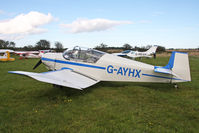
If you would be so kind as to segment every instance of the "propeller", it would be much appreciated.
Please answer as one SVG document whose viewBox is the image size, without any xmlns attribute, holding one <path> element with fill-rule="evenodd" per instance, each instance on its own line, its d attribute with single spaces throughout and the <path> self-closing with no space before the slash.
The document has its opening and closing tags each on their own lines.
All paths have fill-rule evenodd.
<svg viewBox="0 0 199 133">
<path fill-rule="evenodd" d="M 41 58 L 38 63 L 34 66 L 33 70 L 37 68 L 42 62 Z"/>
</svg>

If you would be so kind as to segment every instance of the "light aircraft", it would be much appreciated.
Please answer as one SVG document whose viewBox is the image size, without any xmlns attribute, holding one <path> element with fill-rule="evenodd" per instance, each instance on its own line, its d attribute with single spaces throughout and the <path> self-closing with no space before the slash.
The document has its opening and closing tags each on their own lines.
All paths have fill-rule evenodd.
<svg viewBox="0 0 199 133">
<path fill-rule="evenodd" d="M 0 49 L 0 53 L 6 53 L 7 50 L 9 53 L 14 53 L 14 50 L 6 49 Z"/>
<path fill-rule="evenodd" d="M 144 52 L 134 51 L 130 50 L 126 50 L 120 53 L 113 53 L 114 55 L 121 56 L 127 56 L 133 58 L 143 57 L 147 57 L 151 58 L 153 54 L 154 58 L 156 57 L 156 50 L 158 46 L 156 45 L 152 46 L 151 48 Z"/>
<path fill-rule="evenodd" d="M 20 59 L 24 59 L 35 58 L 41 58 L 42 54 L 50 52 L 54 52 L 54 50 L 40 50 L 38 51 L 15 51 L 15 55 L 16 54 L 20 55 Z"/>
<path fill-rule="evenodd" d="M 15 54 L 18 54 L 20 57 L 20 59 L 24 59 L 35 58 L 40 58 L 42 57 L 38 54 L 41 52 L 37 51 L 15 51 Z"/>
<path fill-rule="evenodd" d="M 43 54 L 41 60 L 37 63 L 33 69 L 37 67 L 42 63 L 51 71 L 40 73 L 29 72 L 21 71 L 8 71 L 11 73 L 19 74 L 28 76 L 40 81 L 57 85 L 62 86 L 73 88 L 81 90 L 88 87 L 93 85 L 101 81 L 113 81 L 136 82 L 148 82 L 169 83 L 186 82 L 191 80 L 188 55 L 189 54 L 180 52 L 172 52 L 170 59 L 167 65 L 162 67 L 163 66 L 155 66 L 148 64 L 129 59 L 124 58 L 103 52 L 94 49 L 88 48 L 84 48 L 78 46 L 68 49 L 62 53 L 49 53 Z"/>
<path fill-rule="evenodd" d="M 52 50 L 39 50 L 39 53 L 54 53 L 56 51 Z"/>
<path fill-rule="evenodd" d="M 2 56 L 0 56 L 0 61 L 14 61 L 15 59 L 16 58 L 12 58 L 11 59 L 9 50 L 7 51 L 2 51 L 4 50 L 0 51 L 0 53 L 4 53 L 4 55 Z M 12 52 L 12 51 L 11 50 L 11 52 Z"/>
</svg>

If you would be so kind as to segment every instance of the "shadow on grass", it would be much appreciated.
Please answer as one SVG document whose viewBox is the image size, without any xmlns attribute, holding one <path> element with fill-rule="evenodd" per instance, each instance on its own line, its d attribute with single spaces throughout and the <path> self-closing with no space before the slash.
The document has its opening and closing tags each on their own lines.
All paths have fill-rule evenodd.
<svg viewBox="0 0 199 133">
<path fill-rule="evenodd" d="M 120 88 L 118 87 L 124 87 L 129 85 L 127 84 L 123 82 L 124 83 L 110 82 L 100 82 L 96 84 L 90 87 L 83 89 L 85 90 L 80 90 L 67 87 L 53 87 L 53 86 L 46 90 L 47 89 L 43 89 L 40 93 L 42 93 L 38 96 L 41 97 L 47 97 L 51 99 L 52 97 L 52 99 L 56 97 L 62 96 L 71 97 L 76 97 L 84 95 L 90 93 L 95 90 L 98 89 L 100 89 L 106 87 L 116 88 L 116 87 Z"/>
<path fill-rule="evenodd" d="M 106 87 L 115 88 L 130 87 L 136 87 L 138 86 L 151 89 L 155 90 L 164 91 L 172 91 L 174 88 L 173 84 L 167 83 L 146 83 L 130 82 L 101 82 L 93 86 L 88 88 L 88 90 L 92 88 Z"/>
<path fill-rule="evenodd" d="M 53 86 L 47 90 L 44 90 L 39 97 L 46 97 L 50 100 L 57 100 L 57 98 L 63 97 L 67 97 L 72 98 L 81 96 L 86 95 L 91 92 L 97 90 L 95 89 L 109 88 L 116 89 L 120 89 L 124 87 L 139 87 L 147 89 L 151 89 L 164 92 L 174 91 L 175 89 L 172 84 L 160 83 L 141 83 L 123 82 L 100 82 L 95 85 L 87 88 L 83 90 L 79 90 L 71 88 L 65 87 L 57 88 L 59 87 L 53 87 Z"/>
<path fill-rule="evenodd" d="M 162 91 L 166 92 L 175 90 L 174 85 L 169 83 L 139 83 L 140 86 L 151 89 L 155 90 Z"/>
</svg>

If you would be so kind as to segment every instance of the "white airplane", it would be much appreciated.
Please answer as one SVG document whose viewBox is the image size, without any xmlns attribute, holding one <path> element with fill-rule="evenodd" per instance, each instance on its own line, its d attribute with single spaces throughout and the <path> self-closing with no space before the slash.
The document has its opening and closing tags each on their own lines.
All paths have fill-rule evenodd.
<svg viewBox="0 0 199 133">
<path fill-rule="evenodd" d="M 113 81 L 136 82 L 148 82 L 169 83 L 186 82 L 191 80 L 188 55 L 189 54 L 180 52 L 172 52 L 169 62 L 166 66 L 160 67 L 162 66 L 155 66 L 148 64 L 129 59 L 124 58 L 96 50 L 89 48 L 83 48 L 76 46 L 76 47 L 69 49 L 62 53 L 47 53 L 42 56 L 41 60 L 37 63 L 33 69 L 37 67 L 42 63 L 51 71 L 47 72 L 39 73 L 20 71 L 8 71 L 11 73 L 19 74 L 28 76 L 40 81 L 57 85 L 62 86 L 73 88 L 81 90 L 88 87 L 93 85 L 101 81 Z"/>
<path fill-rule="evenodd" d="M 14 50 L 6 49 L 0 49 L 0 53 L 6 53 L 7 50 L 9 53 L 14 53 Z"/>
<path fill-rule="evenodd" d="M 24 59 L 25 57 L 25 59 L 34 58 L 41 58 L 40 54 L 39 56 L 40 52 L 38 51 L 15 51 L 15 54 L 18 54 L 20 57 L 20 59 Z"/>
<path fill-rule="evenodd" d="M 156 52 L 156 50 L 158 46 L 156 45 L 152 46 L 151 48 L 144 52 L 134 51 L 130 50 L 126 50 L 120 53 L 113 53 L 114 55 L 121 56 L 127 56 L 133 58 L 143 57 L 147 57 L 151 58 L 153 54 L 154 58 L 155 58 L 156 54 L 155 56 Z"/>
<path fill-rule="evenodd" d="M 52 50 L 48 49 L 50 50 L 39 50 L 39 53 L 54 53 L 56 51 Z"/>
<path fill-rule="evenodd" d="M 42 54 L 50 52 L 54 52 L 54 50 L 40 50 L 38 51 L 15 51 L 15 54 L 18 54 L 20 57 L 20 59 L 24 59 L 37 58 L 41 58 Z"/>
</svg>

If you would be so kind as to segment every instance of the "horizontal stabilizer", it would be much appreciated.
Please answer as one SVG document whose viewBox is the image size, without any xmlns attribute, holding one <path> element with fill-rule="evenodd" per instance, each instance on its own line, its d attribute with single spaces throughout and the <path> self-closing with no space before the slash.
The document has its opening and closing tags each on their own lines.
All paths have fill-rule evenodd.
<svg viewBox="0 0 199 133">
<path fill-rule="evenodd" d="M 93 85 L 100 81 L 88 77 L 75 72 L 70 69 L 62 69 L 60 70 L 52 71 L 41 73 L 28 72 L 22 71 L 9 71 L 9 73 L 12 73 L 24 75 L 31 77 L 39 81 L 63 86 L 77 89 L 81 90 L 88 87 Z"/>
<path fill-rule="evenodd" d="M 163 67 L 157 66 L 155 66 L 154 69 L 154 71 L 160 73 L 171 74 L 172 76 L 172 71 L 169 69 Z"/>
</svg>

